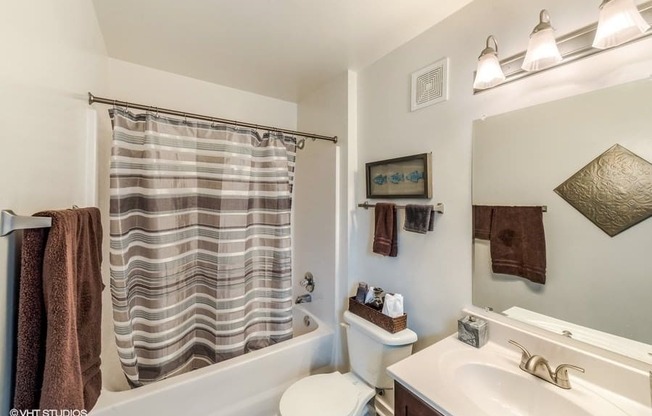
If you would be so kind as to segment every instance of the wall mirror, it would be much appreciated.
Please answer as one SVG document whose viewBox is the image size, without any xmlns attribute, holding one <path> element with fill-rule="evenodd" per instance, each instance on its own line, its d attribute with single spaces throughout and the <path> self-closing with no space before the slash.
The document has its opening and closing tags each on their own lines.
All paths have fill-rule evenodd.
<svg viewBox="0 0 652 416">
<path fill-rule="evenodd" d="M 548 206 L 543 216 L 547 257 L 547 280 L 543 286 L 518 277 L 492 273 L 489 241 L 474 239 L 473 258 L 473 303 L 510 316 L 513 311 L 520 311 L 534 323 L 544 316 L 552 320 L 541 319 L 539 326 L 561 333 L 575 324 L 603 332 L 609 344 L 609 334 L 628 339 L 613 338 L 618 342 L 624 342 L 625 346 L 615 351 L 652 363 L 652 227 L 652 216 L 613 237 L 608 235 L 557 194 L 553 190 L 613 145 L 619 144 L 647 161 L 652 163 L 652 80 L 641 80 L 474 121 L 473 156 L 473 205 Z M 636 196 L 652 202 L 652 188 Z M 561 324 L 555 326 L 555 320 L 563 320 Z M 581 339 L 588 342 L 593 338 Z"/>
</svg>

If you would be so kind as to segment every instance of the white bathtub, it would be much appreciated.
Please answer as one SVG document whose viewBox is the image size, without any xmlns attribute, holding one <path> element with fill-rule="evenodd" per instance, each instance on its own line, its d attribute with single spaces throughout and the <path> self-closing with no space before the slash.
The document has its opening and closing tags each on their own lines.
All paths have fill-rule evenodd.
<svg viewBox="0 0 652 416">
<path fill-rule="evenodd" d="M 320 322 L 302 305 L 294 307 L 294 335 L 293 339 L 223 362 L 135 389 L 120 391 L 112 383 L 105 383 L 100 398 L 89 416 L 106 416 L 110 415 L 131 416 L 151 415 L 168 416 L 272 416 L 277 414 L 279 400 L 282 394 L 294 381 L 311 374 L 330 370 L 332 365 L 333 330 Z M 311 324 L 306 326 L 303 319 L 307 316 Z"/>
</svg>

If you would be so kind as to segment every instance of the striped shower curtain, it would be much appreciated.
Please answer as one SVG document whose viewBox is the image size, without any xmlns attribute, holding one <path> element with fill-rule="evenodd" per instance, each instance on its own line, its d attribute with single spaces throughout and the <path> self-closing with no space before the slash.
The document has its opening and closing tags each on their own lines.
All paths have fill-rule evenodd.
<svg viewBox="0 0 652 416">
<path fill-rule="evenodd" d="M 110 180 L 111 286 L 116 343 L 124 372 L 132 386 L 138 386 L 183 373 L 291 338 L 292 326 L 290 214 L 296 140 L 274 133 L 261 136 L 255 131 L 220 125 L 195 123 L 147 114 L 136 114 L 112 108 L 113 142 Z"/>
</svg>

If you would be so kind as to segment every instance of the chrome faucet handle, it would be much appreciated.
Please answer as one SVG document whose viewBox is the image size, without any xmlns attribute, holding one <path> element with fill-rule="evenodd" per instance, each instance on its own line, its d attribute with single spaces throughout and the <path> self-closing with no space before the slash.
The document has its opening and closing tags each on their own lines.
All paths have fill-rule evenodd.
<svg viewBox="0 0 652 416">
<path fill-rule="evenodd" d="M 554 373 L 555 384 L 560 387 L 566 389 L 570 389 L 571 387 L 569 378 L 567 370 L 570 369 L 575 370 L 582 373 L 585 373 L 585 369 L 574 365 L 568 364 L 560 364 L 556 369 Z"/>
<path fill-rule="evenodd" d="M 308 292 L 312 293 L 313 292 L 315 288 L 315 284 L 314 277 L 312 273 L 308 271 L 305 275 L 303 280 L 300 283 L 301 286 L 305 288 Z"/>
<path fill-rule="evenodd" d="M 513 340 L 509 339 L 508 342 L 513 345 L 517 346 L 522 352 L 521 361 L 520 365 L 522 369 L 525 367 L 528 361 L 532 356 L 526 348 L 517 342 Z"/>
</svg>

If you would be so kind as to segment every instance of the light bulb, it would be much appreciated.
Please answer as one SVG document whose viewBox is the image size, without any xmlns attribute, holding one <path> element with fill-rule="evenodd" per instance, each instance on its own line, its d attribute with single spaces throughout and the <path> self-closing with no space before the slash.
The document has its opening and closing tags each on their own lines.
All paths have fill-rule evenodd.
<svg viewBox="0 0 652 416">
<path fill-rule="evenodd" d="M 526 71 L 535 71 L 544 69 L 557 64 L 563 60 L 558 49 L 553 30 L 548 13 L 545 9 L 540 12 L 540 21 L 531 34 L 525 58 L 521 68 Z"/>
<path fill-rule="evenodd" d="M 486 89 L 496 86 L 505 81 L 505 76 L 503 72 L 497 56 L 498 44 L 493 36 L 488 36 L 486 43 L 486 47 L 482 52 L 478 60 L 478 64 L 475 78 L 473 88 L 477 90 Z M 489 44 L 490 40 L 493 40 L 496 49 L 490 47 Z"/>
<path fill-rule="evenodd" d="M 635 5 L 633 0 L 605 0 L 600 7 L 600 14 L 595 38 L 592 46 L 599 49 L 604 49 L 619 45 L 633 39 L 646 32 L 651 27 L 643 18 Z"/>
</svg>

